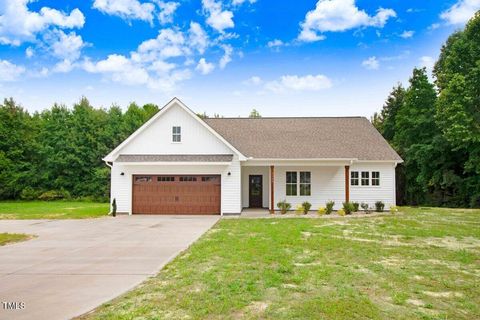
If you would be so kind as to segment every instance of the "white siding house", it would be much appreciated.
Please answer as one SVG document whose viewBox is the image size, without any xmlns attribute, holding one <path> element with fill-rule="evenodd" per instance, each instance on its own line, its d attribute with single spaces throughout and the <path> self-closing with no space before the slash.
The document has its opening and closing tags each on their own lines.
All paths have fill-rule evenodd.
<svg viewBox="0 0 480 320">
<path fill-rule="evenodd" d="M 202 120 L 176 98 L 171 101 L 146 123 L 103 159 L 111 168 L 111 200 L 115 199 L 117 211 L 132 214 L 144 213 L 149 214 L 197 214 L 241 214 L 242 208 L 261 207 L 275 210 L 276 202 L 286 199 L 294 207 L 304 201 L 312 202 L 312 210 L 325 205 L 326 201 L 333 200 L 337 210 L 345 200 L 369 203 L 372 207 L 376 201 L 383 201 L 387 208 L 395 203 L 395 165 L 402 161 L 365 118 L 270 118 L 260 119 L 226 118 Z M 334 128 L 347 128 L 333 134 L 327 127 L 331 121 Z M 364 141 L 373 147 L 360 149 L 354 146 Z M 365 178 L 361 181 L 362 172 L 368 172 L 368 186 Z M 357 171 L 360 179 L 354 179 Z"/>
</svg>

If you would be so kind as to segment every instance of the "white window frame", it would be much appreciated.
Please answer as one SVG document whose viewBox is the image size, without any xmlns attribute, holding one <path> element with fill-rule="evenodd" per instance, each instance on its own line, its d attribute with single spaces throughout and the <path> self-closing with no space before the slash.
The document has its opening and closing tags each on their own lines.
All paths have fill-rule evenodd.
<svg viewBox="0 0 480 320">
<path fill-rule="evenodd" d="M 361 171 L 360 178 L 360 180 L 361 186 L 366 187 L 370 186 L 370 172 L 368 171 Z M 364 177 L 364 174 L 366 174 L 366 177 Z M 367 183 L 364 183 L 365 182 Z"/>
<path fill-rule="evenodd" d="M 350 185 L 355 187 L 360 186 L 360 175 L 359 171 L 351 171 L 350 174 Z M 356 184 L 353 184 L 354 179 L 356 182 Z M 356 174 L 356 177 L 353 177 L 354 174 Z"/>
<path fill-rule="evenodd" d="M 379 187 L 380 185 L 380 171 L 372 171 L 371 174 L 371 186 L 375 187 Z M 374 174 L 377 174 L 377 177 L 374 177 Z M 377 184 L 374 184 L 374 181 L 377 181 Z"/>
<path fill-rule="evenodd" d="M 311 177 L 311 171 L 301 171 L 297 174 L 299 175 L 298 183 L 299 181 L 298 192 L 300 196 L 311 196 L 312 191 L 311 182 L 312 178 Z M 309 187 L 309 194 L 302 194 L 302 188 L 301 190 L 302 185 L 308 185 Z M 309 178 L 309 182 L 302 182 L 302 173 L 307 173 Z"/>
<path fill-rule="evenodd" d="M 182 142 L 181 135 L 181 126 L 172 126 L 172 143 L 180 143 Z M 176 132 L 176 129 L 178 129 L 178 132 Z M 178 140 L 175 139 L 178 138 Z"/>
</svg>

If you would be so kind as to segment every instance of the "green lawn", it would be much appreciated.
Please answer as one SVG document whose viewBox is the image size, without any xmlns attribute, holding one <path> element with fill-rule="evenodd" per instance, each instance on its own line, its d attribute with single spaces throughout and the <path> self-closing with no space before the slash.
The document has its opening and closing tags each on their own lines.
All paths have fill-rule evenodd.
<svg viewBox="0 0 480 320">
<path fill-rule="evenodd" d="M 429 208 L 402 208 L 403 213 L 368 218 L 350 219 L 341 217 L 333 219 L 223 219 L 189 249 L 175 259 L 160 273 L 132 291 L 102 306 L 84 318 L 91 319 L 329 319 L 480 319 L 480 210 L 464 210 Z"/>
<path fill-rule="evenodd" d="M 107 215 L 109 211 L 109 204 L 107 203 L 81 202 L 69 201 L 0 201 L 0 219 L 67 219 L 72 218 L 74 219 L 98 217 Z"/>
<path fill-rule="evenodd" d="M 30 235 L 25 234 L 5 233 L 0 233 L 0 246 L 6 245 L 6 244 L 18 242 L 27 240 L 32 238 L 32 236 Z"/>
</svg>

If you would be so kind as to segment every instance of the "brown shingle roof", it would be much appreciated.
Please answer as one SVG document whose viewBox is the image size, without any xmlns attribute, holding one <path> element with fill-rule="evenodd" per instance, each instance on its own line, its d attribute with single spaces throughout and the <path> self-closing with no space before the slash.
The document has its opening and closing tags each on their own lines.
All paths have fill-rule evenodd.
<svg viewBox="0 0 480 320">
<path fill-rule="evenodd" d="M 164 155 L 148 155 L 128 154 L 118 155 L 117 162 L 169 162 L 173 161 L 178 162 L 231 162 L 233 158 L 233 155 L 223 154 L 187 155 L 176 155 L 172 154 Z"/>
<path fill-rule="evenodd" d="M 204 121 L 243 154 L 248 157 L 259 158 L 281 158 L 302 159 L 323 158 L 327 159 L 348 158 L 353 158 L 361 160 L 401 160 L 400 156 L 394 151 L 388 143 L 366 118 L 362 117 L 313 117 L 311 118 L 208 118 Z"/>
</svg>

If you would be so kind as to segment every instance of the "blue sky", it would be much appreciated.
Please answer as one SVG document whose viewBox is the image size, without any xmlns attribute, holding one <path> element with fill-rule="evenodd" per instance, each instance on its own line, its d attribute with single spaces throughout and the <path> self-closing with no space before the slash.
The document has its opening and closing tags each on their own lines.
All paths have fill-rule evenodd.
<svg viewBox="0 0 480 320">
<path fill-rule="evenodd" d="M 0 0 L 0 97 L 13 97 L 31 112 L 48 108 L 55 102 L 71 105 L 84 95 L 96 106 L 107 107 L 114 103 L 126 108 L 129 102 L 165 104 L 175 95 L 196 111 L 229 116 L 247 115 L 253 107 L 265 116 L 369 115 L 380 109 L 392 86 L 400 81 L 406 84 L 413 67 L 424 66 L 430 69 L 437 57 L 442 44 L 453 31 L 462 28 L 475 11 L 480 9 L 480 0 L 410 1 L 404 0 L 382 1 L 326 0 L 313 1 L 221 0 L 97 0 L 56 1 Z"/>
</svg>

